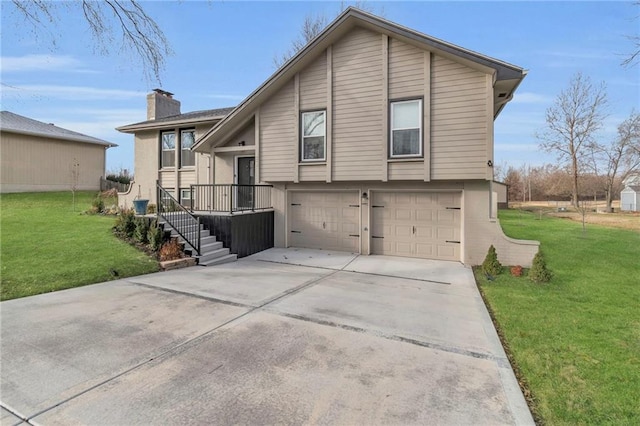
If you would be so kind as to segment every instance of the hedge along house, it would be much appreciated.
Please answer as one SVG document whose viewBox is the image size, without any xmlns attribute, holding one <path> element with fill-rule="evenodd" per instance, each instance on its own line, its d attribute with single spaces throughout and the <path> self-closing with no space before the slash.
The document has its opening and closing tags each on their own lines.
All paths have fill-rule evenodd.
<svg viewBox="0 0 640 426">
<path fill-rule="evenodd" d="M 517 241 L 504 236 L 497 220 L 497 193 L 493 186 L 493 123 L 527 73 L 523 69 L 425 35 L 350 7 L 239 105 L 203 132 L 196 131 L 197 142 L 191 149 L 199 155 L 194 172 L 204 184 L 190 186 L 192 211 L 217 217 L 217 212 L 271 208 L 273 244 L 277 247 L 300 247 L 457 261 L 479 265 L 493 243 L 502 263 L 529 266 L 540 245 L 534 241 Z M 145 134 L 139 125 L 125 126 L 118 130 L 136 132 L 136 184 L 149 189 L 154 178 L 165 182 L 160 162 L 162 128 L 157 117 Z M 175 132 L 187 124 L 182 116 L 176 116 Z M 160 184 L 176 189 L 172 181 Z M 177 168 L 168 172 L 179 178 Z"/>
<path fill-rule="evenodd" d="M 2 111 L 0 118 L 0 152 L 1 162 L 0 193 L 21 192 L 67 191 L 73 187 L 78 190 L 100 190 L 100 179 L 105 177 L 106 163 L 106 150 L 117 145 L 106 141 L 6 111 Z"/>
</svg>

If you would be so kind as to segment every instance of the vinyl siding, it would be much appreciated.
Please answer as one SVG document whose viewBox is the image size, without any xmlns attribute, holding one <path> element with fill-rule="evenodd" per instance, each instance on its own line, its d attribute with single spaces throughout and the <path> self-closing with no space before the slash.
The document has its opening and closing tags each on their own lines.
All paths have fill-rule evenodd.
<svg viewBox="0 0 640 426">
<path fill-rule="evenodd" d="M 1 178 L 1 192 L 63 191 L 71 190 L 71 169 L 75 158 L 79 166 L 79 172 L 77 186 L 77 190 L 98 190 L 100 186 L 100 177 L 104 176 L 105 146 L 52 139 L 6 132 L 2 132 L 0 136 Z"/>
<path fill-rule="evenodd" d="M 421 96 L 424 92 L 424 51 L 395 39 L 389 39 L 389 98 L 393 99 L 413 97 Z"/>
<path fill-rule="evenodd" d="M 230 138 L 228 142 L 222 146 L 229 147 L 234 147 L 239 146 L 240 142 L 244 141 L 245 146 L 251 146 L 255 145 L 255 126 L 253 120 L 248 125 L 238 132 L 234 136 Z"/>
<path fill-rule="evenodd" d="M 423 180 L 424 174 L 424 166 L 422 161 L 414 161 L 410 162 L 389 162 L 389 180 Z"/>
<path fill-rule="evenodd" d="M 337 181 L 362 180 L 380 180 L 380 162 L 383 150 L 382 123 L 382 101 L 383 97 L 382 76 L 382 47 L 380 35 L 364 29 L 356 28 L 333 46 L 333 179 Z"/>
<path fill-rule="evenodd" d="M 487 149 L 487 125 L 488 119 L 486 81 L 486 75 L 439 56 L 434 56 L 432 67 L 431 157 L 432 161 L 431 167 L 432 179 L 484 179 L 486 175 Z"/>
<path fill-rule="evenodd" d="M 171 170 L 169 171 L 160 171 L 160 184 L 162 187 L 171 189 L 175 188 L 176 184 L 176 175 L 175 171 Z"/>
<path fill-rule="evenodd" d="M 293 181 L 294 173 L 294 168 L 297 163 L 295 156 L 295 145 L 298 139 L 295 133 L 297 114 L 294 110 L 294 85 L 292 79 L 275 95 L 262 105 L 260 111 L 260 124 L 261 162 L 260 167 L 261 179 L 266 182 Z"/>
<path fill-rule="evenodd" d="M 326 164 L 319 164 L 317 165 L 299 165 L 299 178 L 301 182 L 308 181 L 326 181 Z"/>
<path fill-rule="evenodd" d="M 300 110 L 321 109 L 326 108 L 327 100 L 327 69 L 326 50 L 308 67 L 300 73 Z"/>
</svg>

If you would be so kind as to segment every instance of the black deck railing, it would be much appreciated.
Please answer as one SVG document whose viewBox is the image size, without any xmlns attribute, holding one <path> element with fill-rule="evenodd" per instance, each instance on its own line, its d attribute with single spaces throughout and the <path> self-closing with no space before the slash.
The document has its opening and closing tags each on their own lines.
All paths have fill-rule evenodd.
<svg viewBox="0 0 640 426">
<path fill-rule="evenodd" d="M 226 212 L 232 214 L 236 212 L 272 209 L 271 196 L 272 185 L 248 185 L 226 184 L 198 184 L 196 185 L 191 185 L 191 211 Z"/>
<path fill-rule="evenodd" d="M 158 202 L 157 209 L 157 213 L 158 217 L 164 219 L 169 225 L 173 227 L 178 234 L 196 251 L 196 255 L 200 255 L 200 247 L 201 232 L 200 219 L 194 215 L 183 206 L 167 191 L 157 182 L 157 198 Z"/>
</svg>

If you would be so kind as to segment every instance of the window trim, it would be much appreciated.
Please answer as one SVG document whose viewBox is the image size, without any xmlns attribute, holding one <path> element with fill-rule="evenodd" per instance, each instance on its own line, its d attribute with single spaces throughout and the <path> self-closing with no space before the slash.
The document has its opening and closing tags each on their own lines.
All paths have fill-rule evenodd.
<svg viewBox="0 0 640 426">
<path fill-rule="evenodd" d="M 388 146 L 389 152 L 389 159 L 401 159 L 424 158 L 424 137 L 423 133 L 424 125 L 424 113 L 423 106 L 424 104 L 422 96 L 415 98 L 396 99 L 389 102 L 389 133 L 388 138 L 389 142 Z M 419 137 L 418 142 L 419 152 L 416 154 L 393 154 L 393 149 L 394 141 L 393 134 L 394 130 L 406 130 L 415 129 L 415 127 L 399 128 L 393 128 L 394 109 L 394 105 L 414 102 L 418 102 L 419 110 Z"/>
<path fill-rule="evenodd" d="M 175 169 L 177 161 L 176 160 L 176 134 L 175 130 L 161 130 L 160 133 L 160 141 L 159 139 L 160 147 L 160 159 L 159 157 L 160 165 L 160 169 Z M 163 136 L 166 134 L 174 134 L 174 149 L 164 149 Z M 163 152 L 172 152 L 174 159 L 174 165 L 165 165 L 163 161 Z"/>
<path fill-rule="evenodd" d="M 327 154 L 326 149 L 327 151 L 327 123 L 326 119 L 327 117 L 327 113 L 326 109 L 316 109 L 310 110 L 300 111 L 300 136 L 299 140 L 300 152 L 300 156 L 299 161 L 302 163 L 317 163 L 326 162 Z M 304 133 L 304 115 L 312 113 L 322 113 L 324 118 L 323 123 L 323 158 L 304 159 L 305 155 L 304 142 L 305 138 Z M 305 136 L 308 137 L 318 137 L 316 136 Z"/>
<path fill-rule="evenodd" d="M 194 156 L 193 157 L 194 163 L 191 165 L 185 165 L 181 162 L 183 162 L 183 151 L 185 151 L 182 144 L 183 138 L 183 133 L 188 132 L 193 132 L 193 136 L 194 144 L 191 146 L 195 146 L 196 134 L 196 128 L 186 128 L 184 129 L 180 129 L 179 149 L 180 153 L 180 169 L 185 169 L 194 168 L 196 164 L 196 159 L 195 152 L 193 152 Z M 186 149 L 189 151 L 191 149 Z"/>
</svg>

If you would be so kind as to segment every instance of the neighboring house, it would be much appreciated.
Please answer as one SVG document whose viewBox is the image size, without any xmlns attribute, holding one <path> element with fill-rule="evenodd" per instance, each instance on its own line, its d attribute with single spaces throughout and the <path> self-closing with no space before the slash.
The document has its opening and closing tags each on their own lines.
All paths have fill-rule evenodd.
<svg viewBox="0 0 640 426">
<path fill-rule="evenodd" d="M 621 192 L 621 196 L 620 207 L 621 211 L 640 211 L 640 174 L 632 174 L 627 177 L 623 182 L 625 186 Z"/>
<path fill-rule="evenodd" d="M 57 191 L 70 190 L 73 183 L 80 190 L 100 190 L 100 178 L 105 177 L 106 161 L 106 150 L 117 145 L 109 142 L 2 110 L 0 118 L 0 152 L 1 162 L 0 193 L 19 192 Z"/>
<path fill-rule="evenodd" d="M 248 195 L 244 190 L 257 183 L 272 185 L 268 206 L 273 208 L 273 244 L 277 247 L 300 247 L 459 261 L 469 264 L 481 264 L 491 243 L 495 246 L 502 263 L 529 266 L 539 244 L 534 241 L 518 241 L 505 237 L 497 221 L 497 197 L 492 190 L 493 174 L 493 122 L 527 73 L 523 69 L 416 32 L 350 7 L 238 106 L 223 117 L 211 114 L 208 119 L 221 121 L 196 130 L 196 154 L 195 179 L 208 185 L 195 187 L 188 204 L 203 214 L 246 206 L 265 207 L 255 191 Z M 151 182 L 157 179 L 173 189 L 187 187 L 175 181 L 181 177 L 179 166 L 160 167 L 164 136 L 161 120 L 146 121 L 149 131 L 141 130 L 142 123 L 118 128 L 136 134 L 136 178 L 143 196 L 154 199 Z M 175 134 L 190 127 L 185 115 L 177 115 L 172 123 Z M 250 185 L 233 187 L 219 197 L 222 184 Z M 165 181 L 165 172 L 176 179 Z"/>
</svg>

